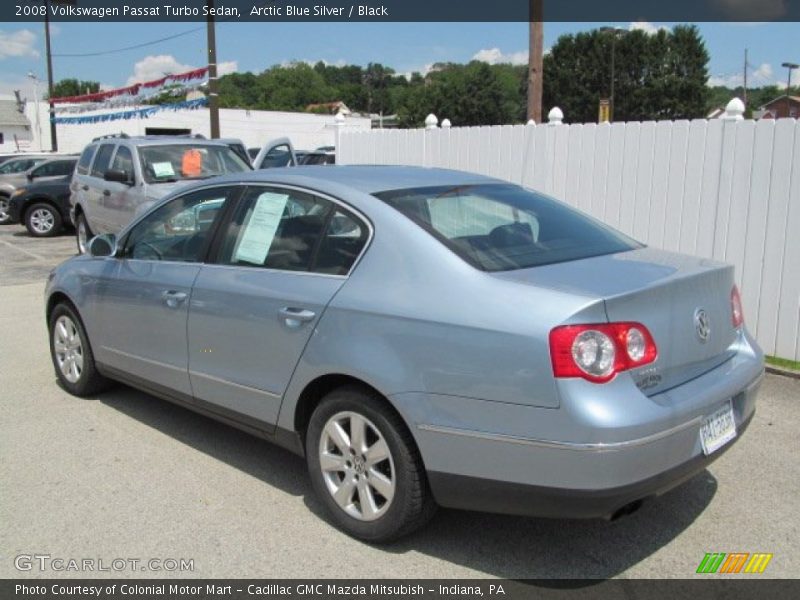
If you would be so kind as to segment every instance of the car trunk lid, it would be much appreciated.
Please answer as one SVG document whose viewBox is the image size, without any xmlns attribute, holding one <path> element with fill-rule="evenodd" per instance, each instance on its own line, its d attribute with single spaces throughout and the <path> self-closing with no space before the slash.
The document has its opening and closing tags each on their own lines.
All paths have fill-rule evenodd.
<svg viewBox="0 0 800 600">
<path fill-rule="evenodd" d="M 658 356 L 655 362 L 630 372 L 636 383 L 644 393 L 651 395 L 664 391 L 701 375 L 730 358 L 736 335 L 732 322 L 730 294 L 734 283 L 734 267 L 714 261 L 671 253 L 650 248 L 642 248 L 637 250 L 541 267 L 500 273 L 496 276 L 604 300 L 609 322 L 635 321 L 644 324 L 652 334 L 658 349 Z"/>
</svg>

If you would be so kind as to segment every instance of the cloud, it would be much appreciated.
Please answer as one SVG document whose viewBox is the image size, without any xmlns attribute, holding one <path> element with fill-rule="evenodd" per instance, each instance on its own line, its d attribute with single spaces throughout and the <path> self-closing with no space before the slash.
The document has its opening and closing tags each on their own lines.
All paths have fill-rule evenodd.
<svg viewBox="0 0 800 600">
<path fill-rule="evenodd" d="M 671 28 L 664 26 L 658 26 L 653 23 L 646 21 L 636 21 L 629 24 L 629 31 L 641 31 L 649 35 L 653 35 L 657 33 L 662 30 L 667 31 Z"/>
<path fill-rule="evenodd" d="M 133 73 L 128 79 L 126 85 L 159 79 L 169 74 L 176 74 L 192 70 L 194 67 L 178 62 L 173 55 L 150 55 L 134 64 Z"/>
<path fill-rule="evenodd" d="M 487 49 L 481 49 L 473 55 L 472 60 L 483 62 L 494 65 L 506 63 L 514 65 L 522 65 L 528 63 L 528 51 L 523 51 L 513 52 L 506 54 L 502 52 L 498 47 Z"/>
<path fill-rule="evenodd" d="M 752 88 L 773 85 L 775 85 L 781 89 L 786 89 L 786 82 L 780 74 L 776 75 L 773 66 L 769 63 L 763 63 L 748 72 L 748 87 Z M 708 86 L 725 86 L 731 88 L 742 86 L 744 82 L 743 73 L 738 72 L 731 74 L 710 76 L 708 82 Z M 800 72 L 797 70 L 792 73 L 792 86 L 800 85 Z"/>
<path fill-rule="evenodd" d="M 228 74 L 233 73 L 238 71 L 238 61 L 224 61 L 217 64 L 217 73 L 218 77 Z"/>
<path fill-rule="evenodd" d="M 37 37 L 34 33 L 27 29 L 23 29 L 17 31 L 8 33 L 4 31 L 0 30 L 0 61 L 10 57 L 26 57 L 37 58 L 41 55 L 35 47 Z"/>
<path fill-rule="evenodd" d="M 341 58 L 333 62 L 323 59 L 312 60 L 306 59 L 300 59 L 284 60 L 279 66 L 286 68 L 294 65 L 303 63 L 313 67 L 318 63 L 321 62 L 326 66 L 344 67 L 349 63 Z"/>
</svg>

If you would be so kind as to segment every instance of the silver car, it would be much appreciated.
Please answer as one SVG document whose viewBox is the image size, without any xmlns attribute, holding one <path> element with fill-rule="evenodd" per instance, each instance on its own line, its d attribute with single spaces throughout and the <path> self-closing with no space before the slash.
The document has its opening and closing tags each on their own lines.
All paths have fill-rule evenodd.
<svg viewBox="0 0 800 600">
<path fill-rule="evenodd" d="M 94 234 L 117 233 L 151 205 L 173 191 L 194 181 L 228 173 L 239 173 L 251 170 L 250 165 L 225 143 L 220 141 L 174 136 L 129 136 L 122 134 L 97 138 L 82 151 L 71 185 L 71 218 L 76 229 L 76 239 L 79 252 L 85 252 L 87 242 Z"/>
<path fill-rule="evenodd" d="M 58 380 L 72 394 L 91 397 L 115 379 L 270 440 L 306 457 L 312 483 L 336 524 L 353 536 L 372 541 L 388 541 L 421 526 L 438 506 L 550 517 L 618 517 L 696 474 L 739 439 L 754 415 L 757 388 L 763 376 L 763 354 L 746 330 L 732 266 L 648 248 L 557 201 L 512 184 L 462 172 L 406 167 L 331 166 L 266 170 L 218 178 L 181 190 L 157 204 L 116 236 L 98 236 L 89 243 L 89 254 L 68 260 L 52 272 L 46 290 L 51 353 Z"/>
</svg>

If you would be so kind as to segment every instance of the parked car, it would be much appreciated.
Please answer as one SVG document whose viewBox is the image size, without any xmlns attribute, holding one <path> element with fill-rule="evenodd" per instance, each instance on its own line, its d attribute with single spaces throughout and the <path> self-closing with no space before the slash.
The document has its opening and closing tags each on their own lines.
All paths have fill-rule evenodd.
<svg viewBox="0 0 800 600">
<path fill-rule="evenodd" d="M 253 168 L 257 170 L 264 169 L 292 166 L 296 166 L 298 162 L 294 149 L 289 139 L 284 137 L 273 140 L 269 142 L 263 147 L 252 161 Z"/>
<path fill-rule="evenodd" d="M 73 170 L 77 159 L 69 156 L 59 156 L 55 157 L 51 156 L 45 157 L 29 157 L 8 162 L 0 166 L 0 224 L 6 224 L 11 222 L 8 211 L 9 201 L 15 190 L 34 181 L 39 181 L 62 177 Z M 8 172 L 2 172 L 3 167 L 8 167 Z M 27 169 L 20 170 L 24 165 L 28 165 Z"/>
<path fill-rule="evenodd" d="M 70 185 L 72 174 L 63 177 L 41 181 L 36 181 L 24 187 L 17 188 L 9 200 L 9 213 L 10 223 L 23 223 L 31 236 L 38 237 L 49 237 L 57 235 L 70 223 L 69 210 Z"/>
<path fill-rule="evenodd" d="M 318 150 L 313 152 L 307 152 L 299 161 L 299 165 L 303 166 L 314 165 L 328 165 L 335 164 L 335 153 L 331 151 L 320 151 Z"/>
<path fill-rule="evenodd" d="M 185 137 L 154 136 L 132 137 L 123 135 L 98 138 L 84 149 L 77 164 L 71 187 L 71 219 L 75 226 L 78 250 L 85 253 L 88 240 L 96 233 L 116 233 L 154 202 L 170 192 L 192 181 L 227 173 L 242 173 L 252 168 L 223 142 Z"/>
<path fill-rule="evenodd" d="M 740 438 L 754 415 L 757 390 L 764 371 L 762 352 L 746 329 L 732 266 L 646 247 L 558 201 L 506 182 L 461 172 L 411 167 L 351 166 L 268 170 L 222 177 L 179 190 L 149 209 L 117 235 L 98 236 L 89 243 L 90 254 L 67 260 L 48 279 L 46 310 L 53 366 L 63 388 L 78 396 L 94 396 L 113 378 L 276 442 L 305 457 L 314 489 L 334 521 L 350 535 L 373 541 L 391 540 L 422 525 L 438 506 L 550 517 L 617 517 L 699 472 Z"/>
</svg>

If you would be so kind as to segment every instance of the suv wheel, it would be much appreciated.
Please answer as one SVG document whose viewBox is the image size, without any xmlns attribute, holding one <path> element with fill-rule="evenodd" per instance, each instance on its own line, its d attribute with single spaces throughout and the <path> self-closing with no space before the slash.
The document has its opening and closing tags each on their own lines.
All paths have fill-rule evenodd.
<svg viewBox="0 0 800 600">
<path fill-rule="evenodd" d="M 93 235 L 84 215 L 81 212 L 76 219 L 76 238 L 78 250 L 80 254 L 85 254 L 88 250 L 88 242 L 92 239 Z"/>
<path fill-rule="evenodd" d="M 307 462 L 314 488 L 337 525 L 354 537 L 373 542 L 387 542 L 412 532 L 428 521 L 436 507 L 429 490 L 420 454 L 402 420 L 375 395 L 359 387 L 349 386 L 334 391 L 323 399 L 311 417 L 306 437 Z"/>
<path fill-rule="evenodd" d="M 9 199 L 5 196 L 0 195 L 0 225 L 10 223 L 9 206 Z"/>
<path fill-rule="evenodd" d="M 49 323 L 51 355 L 57 377 L 60 382 L 67 391 L 74 395 L 85 396 L 91 395 L 103 390 L 108 384 L 108 380 L 98 373 L 96 368 L 92 351 L 84 328 L 78 316 L 71 306 L 61 303 L 56 306 L 50 316 Z"/>
<path fill-rule="evenodd" d="M 62 219 L 58 210 L 51 205 L 46 203 L 36 203 L 27 210 L 25 218 L 25 225 L 29 233 L 35 237 L 50 237 L 55 235 L 61 231 L 62 227 Z"/>
</svg>

